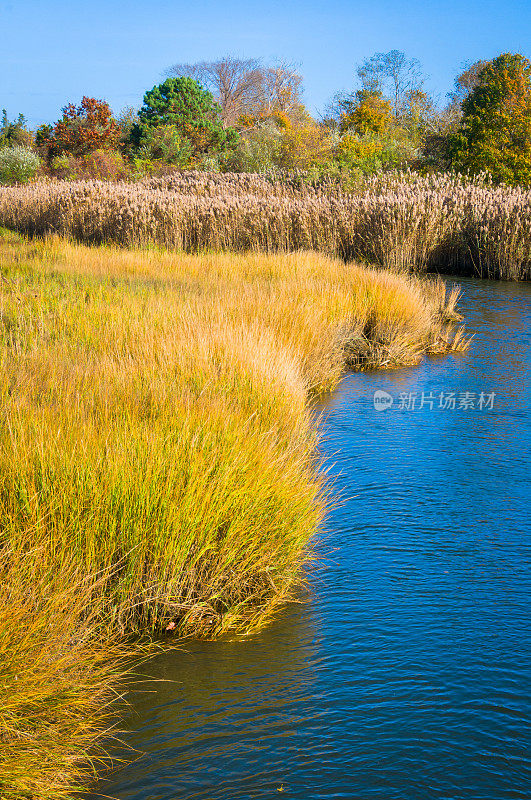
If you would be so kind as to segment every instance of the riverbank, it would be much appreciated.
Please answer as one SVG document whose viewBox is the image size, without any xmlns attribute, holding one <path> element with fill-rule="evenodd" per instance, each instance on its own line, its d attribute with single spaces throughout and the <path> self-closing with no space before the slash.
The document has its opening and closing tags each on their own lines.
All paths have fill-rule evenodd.
<svg viewBox="0 0 531 800">
<path fill-rule="evenodd" d="M 312 560 L 314 538 L 327 506 L 327 489 L 318 471 L 317 433 L 309 411 L 309 397 L 335 387 L 345 368 L 375 368 L 417 363 L 424 353 L 443 353 L 467 347 L 456 316 L 457 291 L 448 292 L 442 280 L 427 281 L 367 269 L 308 252 L 280 255 L 246 254 L 185 255 L 168 252 L 80 246 L 59 238 L 29 241 L 5 232 L 1 239 L 0 391 L 2 396 L 0 522 L 9 556 L 3 561 L 3 583 L 17 590 L 7 590 L 0 634 L 5 643 L 1 708 L 10 696 L 9 717 L 2 711 L 0 786 L 5 797 L 65 796 L 82 759 L 106 729 L 97 709 L 114 688 L 123 654 L 101 646 L 130 634 L 174 630 L 178 634 L 213 638 L 228 630 L 248 632 L 261 627 L 300 585 L 303 566 Z M 35 582 L 21 553 L 29 551 L 43 568 L 32 608 L 20 604 L 26 587 Z M 65 720 L 60 737 L 48 737 L 45 760 L 40 736 L 59 718 Z M 65 599 L 66 586 L 87 586 L 76 605 Z M 90 668 L 74 656 L 79 642 L 87 643 Z M 19 770 L 20 742 L 25 742 L 24 783 Z M 23 669 L 41 649 L 47 655 L 32 669 Z M 9 648 L 16 648 L 18 670 L 9 668 Z M 41 766 L 57 758 L 44 784 Z M 104 693 L 98 694 L 84 674 L 92 674 Z M 50 637 L 50 627 L 62 630 L 62 637 Z M 76 729 L 90 738 L 76 740 Z"/>
<path fill-rule="evenodd" d="M 249 639 L 187 642 L 183 654 L 163 654 L 148 665 L 154 682 L 131 695 L 131 707 L 123 718 L 124 741 L 143 756 L 102 779 L 94 793 L 124 800 L 270 800 L 278 795 L 288 799 L 422 800 L 438 798 L 469 800 L 527 800 L 531 773 L 528 634 L 531 621 L 529 490 L 531 419 L 531 285 L 465 279 L 459 306 L 474 337 L 468 352 L 425 360 L 417 367 L 375 372 L 351 372 L 317 408 L 323 412 L 319 450 L 342 501 L 329 512 L 317 543 L 318 561 L 308 574 L 312 602 L 287 605 L 268 626 Z M 383 414 L 373 407 L 374 391 L 386 391 L 395 401 Z M 492 402 L 481 404 L 481 393 L 493 393 Z"/>
</svg>

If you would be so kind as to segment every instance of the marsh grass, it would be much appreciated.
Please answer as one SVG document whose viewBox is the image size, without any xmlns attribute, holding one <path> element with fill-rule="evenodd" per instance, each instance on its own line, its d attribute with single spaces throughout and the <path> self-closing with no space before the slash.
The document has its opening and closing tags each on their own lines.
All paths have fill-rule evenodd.
<svg viewBox="0 0 531 800">
<path fill-rule="evenodd" d="M 12 541 L 29 529 L 37 544 L 48 547 L 59 564 L 74 557 L 87 573 L 117 568 L 109 589 L 112 614 L 120 631 L 155 629 L 177 620 L 181 633 L 216 635 L 228 628 L 249 629 L 263 622 L 277 602 L 289 597 L 303 563 L 311 556 L 311 542 L 326 507 L 326 493 L 316 470 L 317 433 L 309 415 L 308 396 L 335 387 L 345 367 L 370 368 L 416 363 L 424 352 L 443 352 L 463 346 L 452 330 L 456 298 L 441 281 L 427 282 L 365 269 L 311 253 L 284 255 L 183 255 L 78 246 L 59 239 L 28 243 L 6 238 L 2 246 L 3 281 L 0 285 L 0 388 L 3 412 L 0 421 L 0 520 L 3 533 Z"/>
<path fill-rule="evenodd" d="M 445 283 L 371 270 L 310 252 L 290 254 L 178 254 L 170 252 L 82 246 L 57 237 L 29 241 L 7 232 L 0 239 L 0 523 L 4 552 L 0 559 L 0 668 L 3 672 L 0 786 L 5 798 L 66 798 L 69 784 L 82 786 L 101 755 L 97 749 L 130 645 L 116 645 L 126 635 L 175 629 L 177 635 L 215 637 L 229 630 L 247 634 L 264 624 L 301 584 L 304 566 L 314 558 L 314 540 L 330 497 L 319 468 L 318 435 L 310 410 L 311 396 L 334 387 L 347 367 L 366 369 L 416 363 L 425 354 L 467 348 L 457 321 L 457 290 L 447 290 Z"/>
<path fill-rule="evenodd" d="M 311 250 L 333 256 L 375 264 L 396 272 L 444 272 L 523 281 L 531 277 L 531 191 L 519 187 L 493 186 L 483 175 L 471 181 L 460 176 L 441 174 L 424 177 L 411 173 L 380 174 L 364 181 L 353 193 L 330 181 L 312 185 L 295 176 L 274 177 L 255 174 L 218 174 L 190 172 L 131 184 L 100 181 L 40 182 L 27 187 L 0 187 L 0 225 L 32 235 L 62 234 L 88 244 L 114 243 L 126 247 L 152 244 L 187 252 L 200 252 L 205 250 L 281 252 Z"/>
<path fill-rule="evenodd" d="M 56 564 L 42 548 L 31 548 L 29 540 L 26 547 L 13 548 L 6 545 L 0 553 L 0 796 L 6 800 L 37 798 L 41 800 L 60 800 L 72 797 L 72 790 L 81 790 L 93 782 L 95 774 L 110 764 L 106 751 L 113 733 L 116 708 L 126 678 L 130 679 L 132 658 L 138 663 L 150 649 L 129 643 L 119 643 L 105 618 L 102 590 L 105 583 L 103 576 L 87 576 L 73 560 L 68 566 L 64 559 L 59 572 Z"/>
</svg>

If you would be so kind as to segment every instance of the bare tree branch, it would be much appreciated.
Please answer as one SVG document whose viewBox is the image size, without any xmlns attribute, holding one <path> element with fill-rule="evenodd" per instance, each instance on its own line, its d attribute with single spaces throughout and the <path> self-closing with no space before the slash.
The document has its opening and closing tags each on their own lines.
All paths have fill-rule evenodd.
<svg viewBox="0 0 531 800">
<path fill-rule="evenodd" d="M 267 116 L 278 110 L 290 116 L 301 112 L 302 77 L 297 73 L 294 65 L 287 62 L 278 62 L 273 65 L 263 65 L 259 59 L 243 59 L 229 55 L 212 62 L 200 62 L 193 64 L 176 64 L 166 70 L 166 74 L 173 77 L 189 76 L 193 78 L 212 92 L 221 109 L 224 125 L 234 125 L 242 115 L 256 116 L 260 115 Z"/>
<path fill-rule="evenodd" d="M 379 92 L 388 96 L 392 103 L 395 116 L 398 119 L 404 111 L 405 99 L 408 92 L 417 91 L 421 89 L 424 82 L 421 71 L 420 62 L 416 59 L 408 59 L 402 51 L 393 50 L 387 53 L 377 53 L 370 58 L 365 60 L 357 69 L 357 73 L 362 85 L 362 88 L 371 92 Z"/>
<path fill-rule="evenodd" d="M 175 64 L 167 70 L 166 74 L 179 77 L 185 76 L 192 77 L 213 93 L 222 110 L 222 117 L 225 124 L 234 124 L 240 115 L 247 113 L 258 103 L 261 93 L 262 75 L 263 69 L 258 59 L 241 59 L 230 55 L 213 62 L 201 62 L 194 64 Z"/>
</svg>

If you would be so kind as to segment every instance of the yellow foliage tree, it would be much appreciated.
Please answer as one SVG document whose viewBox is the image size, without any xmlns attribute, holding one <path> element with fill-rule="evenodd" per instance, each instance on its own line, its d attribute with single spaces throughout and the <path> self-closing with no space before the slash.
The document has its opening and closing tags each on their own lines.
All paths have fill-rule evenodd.
<svg viewBox="0 0 531 800">
<path fill-rule="evenodd" d="M 304 123 L 296 126 L 290 125 L 284 129 L 281 145 L 280 158 L 281 166 L 288 169 L 306 169 L 313 166 L 323 165 L 332 155 L 333 147 L 329 133 L 309 118 Z"/>
<path fill-rule="evenodd" d="M 356 103 L 343 114 L 340 124 L 340 130 L 345 131 L 352 130 L 363 135 L 368 133 L 383 134 L 388 130 L 392 122 L 392 108 L 390 102 L 384 98 L 381 92 L 362 90 L 356 92 Z"/>
</svg>

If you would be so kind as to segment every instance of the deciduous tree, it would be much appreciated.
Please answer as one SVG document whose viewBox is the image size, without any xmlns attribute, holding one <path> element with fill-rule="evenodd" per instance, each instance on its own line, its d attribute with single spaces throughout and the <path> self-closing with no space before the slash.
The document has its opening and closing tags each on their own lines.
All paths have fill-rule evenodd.
<svg viewBox="0 0 531 800">
<path fill-rule="evenodd" d="M 406 104 L 407 93 L 413 91 L 421 89 L 424 81 L 421 72 L 420 63 L 416 58 L 408 59 L 402 51 L 394 50 L 385 53 L 377 53 L 363 62 L 356 70 L 363 89 L 372 92 L 378 92 L 387 97 L 392 105 L 395 118 L 398 119 L 404 111 Z"/>
<path fill-rule="evenodd" d="M 172 77 L 190 77 L 212 92 L 221 109 L 221 116 L 225 125 L 233 125 L 243 114 L 252 114 L 258 103 L 261 94 L 263 69 L 258 59 L 243 59 L 232 56 L 226 56 L 215 61 L 209 62 L 200 62 L 193 64 L 175 64 L 167 70 L 167 74 Z"/>
<path fill-rule="evenodd" d="M 372 133 L 381 134 L 388 130 L 392 121 L 392 110 L 390 102 L 384 98 L 380 91 L 363 89 L 356 92 L 353 101 L 347 101 L 343 104 L 345 109 L 340 120 L 340 131 L 353 130 L 360 134 Z"/>
<path fill-rule="evenodd" d="M 39 137 L 39 143 L 42 147 L 47 145 L 50 155 L 56 155 L 64 152 L 79 156 L 86 155 L 97 150 L 111 150 L 116 147 L 120 136 L 120 127 L 113 118 L 109 105 L 105 101 L 83 96 L 80 106 L 70 103 L 62 109 L 62 118 L 54 125 L 47 141 L 41 141 L 43 137 Z"/>
<path fill-rule="evenodd" d="M 458 131 L 450 138 L 450 152 L 453 166 L 461 170 L 476 173 L 487 171 L 497 180 L 513 184 L 521 183 L 527 185 L 531 184 L 531 62 L 522 55 L 505 53 L 491 61 L 479 72 L 477 85 L 462 104 L 463 115 Z"/>
<path fill-rule="evenodd" d="M 243 59 L 228 55 L 211 62 L 199 62 L 192 64 L 175 64 L 167 70 L 167 75 L 192 78 L 205 88 L 211 91 L 220 108 L 221 117 L 225 125 L 239 125 L 248 126 L 250 121 L 262 121 L 276 114 L 283 114 L 296 123 L 304 114 L 301 96 L 302 92 L 302 78 L 293 64 L 283 61 L 268 65 L 255 58 Z"/>
<path fill-rule="evenodd" d="M 449 103 L 448 107 L 448 111 L 453 118 L 460 118 L 462 111 L 462 103 L 471 93 L 475 89 L 479 82 L 479 76 L 483 69 L 487 66 L 489 62 L 485 60 L 478 60 L 470 64 L 466 65 L 464 70 L 455 78 L 453 91 L 448 94 Z"/>
</svg>

